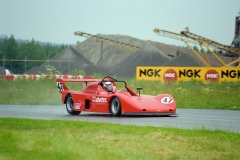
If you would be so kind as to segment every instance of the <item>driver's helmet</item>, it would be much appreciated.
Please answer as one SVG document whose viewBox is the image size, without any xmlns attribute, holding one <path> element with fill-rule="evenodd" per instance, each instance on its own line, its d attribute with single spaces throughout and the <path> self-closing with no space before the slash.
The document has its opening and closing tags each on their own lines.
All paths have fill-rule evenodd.
<svg viewBox="0 0 240 160">
<path fill-rule="evenodd" d="M 112 92 L 113 90 L 113 84 L 112 83 L 108 81 L 108 82 L 105 83 L 104 86 L 107 91 Z"/>
</svg>

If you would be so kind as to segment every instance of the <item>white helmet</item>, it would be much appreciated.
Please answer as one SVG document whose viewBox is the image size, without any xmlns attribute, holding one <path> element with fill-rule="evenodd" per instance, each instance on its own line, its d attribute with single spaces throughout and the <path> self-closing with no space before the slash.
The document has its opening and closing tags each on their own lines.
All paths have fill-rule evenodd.
<svg viewBox="0 0 240 160">
<path fill-rule="evenodd" d="M 108 82 L 105 83 L 104 86 L 107 91 L 112 92 L 113 90 L 113 84 L 112 83 L 108 81 Z"/>
</svg>

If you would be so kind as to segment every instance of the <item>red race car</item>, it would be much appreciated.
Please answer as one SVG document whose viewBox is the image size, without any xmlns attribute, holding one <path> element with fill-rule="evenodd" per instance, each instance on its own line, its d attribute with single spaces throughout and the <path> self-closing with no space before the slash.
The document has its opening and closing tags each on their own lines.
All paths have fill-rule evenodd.
<svg viewBox="0 0 240 160">
<path fill-rule="evenodd" d="M 137 88 L 138 93 L 129 87 L 125 81 L 117 80 L 108 76 L 102 79 L 56 79 L 57 83 L 58 90 L 62 95 L 62 103 L 66 104 L 66 109 L 69 114 L 76 115 L 80 114 L 82 111 L 91 112 L 111 113 L 113 116 L 128 115 L 176 115 L 176 102 L 172 96 L 168 94 L 160 94 L 156 96 L 146 95 L 141 95 L 140 91 L 143 88 Z M 83 82 L 83 88 L 78 91 L 76 89 L 72 90 L 69 90 L 66 85 L 66 82 Z"/>
</svg>

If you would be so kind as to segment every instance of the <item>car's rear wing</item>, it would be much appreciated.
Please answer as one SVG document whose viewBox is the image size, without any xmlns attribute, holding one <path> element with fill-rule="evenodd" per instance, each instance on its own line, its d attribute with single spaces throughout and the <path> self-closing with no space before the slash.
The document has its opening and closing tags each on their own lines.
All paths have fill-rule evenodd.
<svg viewBox="0 0 240 160">
<path fill-rule="evenodd" d="M 58 78 L 56 79 L 58 91 L 60 91 L 69 90 L 66 85 L 65 82 L 83 82 L 83 87 L 87 86 L 87 83 L 90 82 L 99 82 L 102 80 L 100 79 L 70 79 Z"/>
</svg>

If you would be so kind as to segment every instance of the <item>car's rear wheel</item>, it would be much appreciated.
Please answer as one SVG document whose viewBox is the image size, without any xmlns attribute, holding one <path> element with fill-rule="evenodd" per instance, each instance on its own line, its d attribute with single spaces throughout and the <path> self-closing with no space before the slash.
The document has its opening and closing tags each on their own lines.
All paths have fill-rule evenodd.
<svg viewBox="0 0 240 160">
<path fill-rule="evenodd" d="M 121 114 L 121 105 L 120 100 L 116 97 L 114 97 L 111 102 L 111 109 L 110 107 L 112 115 L 115 116 L 120 116 Z"/>
<path fill-rule="evenodd" d="M 82 112 L 78 111 L 74 111 L 73 108 L 73 99 L 71 95 L 69 95 L 66 100 L 66 109 L 69 114 L 74 115 L 78 115 Z"/>
</svg>

